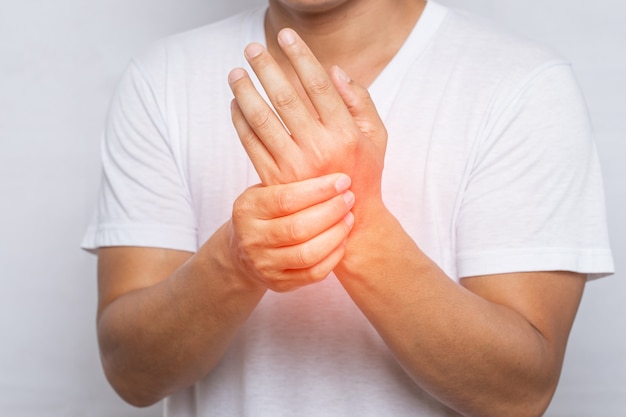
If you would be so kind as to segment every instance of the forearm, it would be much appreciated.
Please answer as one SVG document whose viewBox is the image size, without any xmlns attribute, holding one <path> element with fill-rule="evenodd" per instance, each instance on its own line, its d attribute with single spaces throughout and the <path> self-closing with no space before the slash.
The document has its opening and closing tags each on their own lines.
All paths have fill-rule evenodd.
<svg viewBox="0 0 626 417">
<path fill-rule="evenodd" d="M 139 406 L 149 405 L 178 390 L 194 383 L 209 373 L 220 359 L 238 330 L 261 299 L 265 290 L 250 280 L 243 279 L 231 268 L 225 251 L 227 235 L 224 226 L 194 255 L 166 279 L 154 285 L 126 293 L 113 301 L 100 312 L 98 320 L 98 333 L 103 367 L 112 385 L 126 401 Z"/>
<path fill-rule="evenodd" d="M 437 265 L 425 256 L 391 215 L 386 215 L 385 220 L 374 226 L 370 222 L 364 238 L 360 238 L 358 229 L 350 241 L 344 261 L 336 271 L 344 287 L 378 331 L 405 369 L 418 384 L 441 401 L 467 416 L 538 415 L 548 403 L 557 380 L 560 360 L 549 347 L 549 342 L 521 315 L 512 309 L 489 302 L 450 280 Z M 386 242 L 384 252 L 375 242 Z"/>
</svg>

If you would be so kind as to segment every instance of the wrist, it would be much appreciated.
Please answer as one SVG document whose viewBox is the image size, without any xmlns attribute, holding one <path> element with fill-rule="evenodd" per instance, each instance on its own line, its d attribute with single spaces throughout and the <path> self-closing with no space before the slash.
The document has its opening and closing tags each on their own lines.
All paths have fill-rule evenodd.
<svg viewBox="0 0 626 417">
<path fill-rule="evenodd" d="M 382 201 L 371 204 L 356 204 L 352 211 L 354 215 L 355 222 L 352 230 L 348 238 L 344 257 L 338 266 L 338 271 L 344 271 L 352 275 L 356 274 L 369 264 L 377 264 L 381 262 L 391 243 L 389 239 L 393 237 L 394 233 L 391 229 L 396 229 L 400 226 L 395 218 L 384 205 Z"/>
<path fill-rule="evenodd" d="M 232 225 L 230 220 L 219 228 L 211 238 L 202 246 L 197 255 L 201 256 L 201 261 L 208 275 L 222 280 L 224 285 L 230 286 L 232 290 L 237 292 L 264 293 L 266 289 L 260 282 L 254 279 L 249 275 L 240 261 L 235 255 L 235 251 L 232 248 L 231 230 Z"/>
</svg>

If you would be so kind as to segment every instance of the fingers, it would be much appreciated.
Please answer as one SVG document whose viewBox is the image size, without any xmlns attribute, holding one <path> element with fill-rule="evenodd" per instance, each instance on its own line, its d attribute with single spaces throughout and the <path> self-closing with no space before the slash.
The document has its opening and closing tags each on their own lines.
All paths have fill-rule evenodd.
<svg viewBox="0 0 626 417">
<path fill-rule="evenodd" d="M 247 256 L 253 264 L 255 269 L 266 275 L 273 275 L 284 271 L 308 269 L 319 263 L 328 256 L 334 250 L 345 242 L 354 222 L 353 216 L 349 213 L 331 226 L 331 227 L 316 234 L 303 242 L 287 246 L 267 247 L 261 242 L 254 244 L 250 242 L 244 242 L 248 247 Z"/>
<path fill-rule="evenodd" d="M 343 258 L 345 254 L 346 243 L 344 241 L 327 256 L 318 263 L 306 269 L 296 269 L 280 271 L 274 274 L 271 279 L 266 279 L 264 282 L 267 288 L 277 292 L 285 292 L 294 290 L 323 280 L 332 272 Z"/>
<path fill-rule="evenodd" d="M 272 155 L 263 142 L 249 125 L 235 99 L 231 101 L 231 114 L 233 125 L 247 154 L 260 178 L 263 185 L 270 185 L 276 183 L 276 175 L 277 167 Z"/>
<path fill-rule="evenodd" d="M 278 42 L 297 74 L 310 100 L 317 112 L 323 124 L 331 124 L 336 120 L 344 120 L 349 116 L 342 99 L 337 92 L 324 68 L 301 38 L 291 29 L 287 28 L 280 31 L 278 37 Z"/>
<path fill-rule="evenodd" d="M 268 187 L 254 187 L 248 190 L 236 201 L 233 209 L 231 247 L 247 274 L 262 282 L 269 288 L 279 291 L 289 290 L 321 280 L 336 266 L 343 256 L 346 241 L 355 220 L 350 211 L 354 204 L 354 195 L 348 190 L 350 178 L 343 174 L 333 174 L 300 182 L 298 188 L 291 184 Z M 274 216 L 268 218 L 268 212 Z"/>
<path fill-rule="evenodd" d="M 262 85 L 269 99 L 290 132 L 310 132 L 318 126 L 315 118 L 311 114 L 305 103 L 276 61 L 263 46 L 257 43 L 252 43 L 247 46 L 244 52 L 247 59 Z M 294 135 L 294 139 L 297 139 L 298 135 Z"/>
<path fill-rule="evenodd" d="M 339 155 L 356 155 L 355 148 L 361 145 L 362 139 L 369 139 L 383 155 L 386 145 L 386 131 L 367 90 L 354 83 L 336 66 L 327 73 L 308 47 L 292 29 L 283 29 L 278 36 L 279 43 L 290 62 L 317 113 L 312 115 L 308 105 L 298 94 L 299 87 L 294 87 L 279 65 L 264 47 L 255 43 L 246 46 L 245 54 L 278 114 L 274 112 L 257 91 L 244 70 L 236 69 L 231 72 L 229 81 L 236 100 L 232 109 L 233 124 L 264 185 L 287 183 L 343 169 L 344 161 Z"/>
<path fill-rule="evenodd" d="M 352 218 L 349 210 L 353 207 L 355 199 L 353 193 L 348 190 L 343 194 L 293 214 L 264 222 L 260 225 L 256 239 L 261 240 L 263 244 L 275 247 L 291 246 L 306 242 L 321 234 L 331 228 L 342 219 L 351 227 Z M 308 266 L 312 262 L 304 262 Z"/>
<path fill-rule="evenodd" d="M 277 157 L 287 157 L 292 153 L 297 151 L 296 146 L 289 134 L 285 129 L 281 121 L 255 88 L 247 73 L 242 68 L 236 68 L 231 71 L 228 78 L 230 86 L 236 99 L 235 105 L 231 106 L 233 122 L 245 149 L 249 156 L 259 158 L 258 164 Z M 263 148 L 267 150 L 268 154 L 264 155 Z"/>
<path fill-rule="evenodd" d="M 265 220 L 273 219 L 290 215 L 331 199 L 347 191 L 351 184 L 350 178 L 344 174 L 331 174 L 298 182 L 265 187 L 250 188 L 235 202 L 233 215 L 250 216 Z"/>
<path fill-rule="evenodd" d="M 343 258 L 346 242 L 354 221 L 353 216 L 349 213 L 333 225 L 310 239 L 298 244 L 287 246 L 275 247 L 253 246 L 249 247 L 245 258 L 249 264 L 248 269 L 253 271 L 252 275 L 265 284 L 268 288 L 278 291 L 287 291 L 317 282 L 325 278 Z"/>
<path fill-rule="evenodd" d="M 367 89 L 352 81 L 346 73 L 339 66 L 333 66 L 330 70 L 330 76 L 333 83 L 356 124 L 364 135 L 369 138 L 386 138 L 387 134 L 386 130 L 378 112 Z"/>
</svg>

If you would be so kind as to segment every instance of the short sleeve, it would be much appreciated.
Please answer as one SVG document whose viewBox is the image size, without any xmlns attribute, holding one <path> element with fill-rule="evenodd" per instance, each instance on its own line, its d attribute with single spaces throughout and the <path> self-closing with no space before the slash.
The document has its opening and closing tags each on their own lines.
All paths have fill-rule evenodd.
<svg viewBox="0 0 626 417">
<path fill-rule="evenodd" d="M 485 132 L 479 146 L 463 199 L 456 227 L 457 239 L 457 266 L 460 277 L 513 272 L 568 270 L 587 274 L 591 279 L 614 272 L 607 230 L 603 186 L 600 168 L 586 107 L 569 65 L 562 63 L 556 63 L 538 68 L 499 106 L 485 125 Z"/>
<path fill-rule="evenodd" d="M 189 251 L 197 250 L 196 225 L 189 190 L 185 183 L 184 174 L 174 148 L 168 139 L 168 129 L 157 91 L 147 80 L 138 64 L 133 62 L 122 78 L 109 109 L 102 146 L 102 180 L 97 205 L 92 222 L 83 238 L 82 247 L 89 250 L 107 246 L 135 246 L 158 247 Z"/>
</svg>

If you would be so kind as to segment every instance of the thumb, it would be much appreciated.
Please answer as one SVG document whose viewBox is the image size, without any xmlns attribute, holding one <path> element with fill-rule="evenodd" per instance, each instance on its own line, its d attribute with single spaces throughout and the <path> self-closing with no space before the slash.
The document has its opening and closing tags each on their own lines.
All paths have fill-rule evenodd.
<svg viewBox="0 0 626 417">
<path fill-rule="evenodd" d="M 386 141 L 387 133 L 383 123 L 378 113 L 374 103 L 367 89 L 353 81 L 340 67 L 335 65 L 330 70 L 330 77 L 335 87 L 339 93 L 356 124 L 365 136 L 372 139 L 376 139 Z"/>
</svg>

